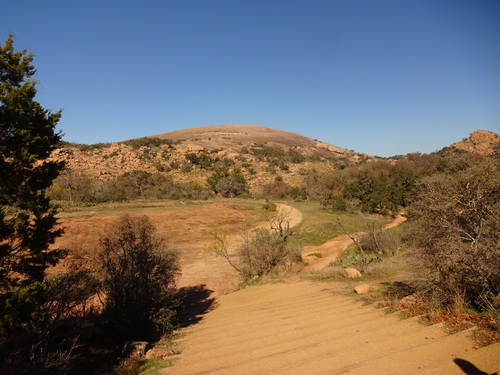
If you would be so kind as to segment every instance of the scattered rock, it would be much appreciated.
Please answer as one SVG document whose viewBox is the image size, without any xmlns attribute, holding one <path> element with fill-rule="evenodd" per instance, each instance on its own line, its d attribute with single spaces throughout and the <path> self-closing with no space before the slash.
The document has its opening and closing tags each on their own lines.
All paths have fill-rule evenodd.
<svg viewBox="0 0 500 375">
<path fill-rule="evenodd" d="M 122 351 L 125 356 L 130 357 L 140 357 L 144 355 L 145 355 L 146 351 L 151 347 L 150 343 L 146 341 L 127 341 L 124 346 Z"/>
<path fill-rule="evenodd" d="M 370 285 L 368 284 L 361 284 L 357 286 L 354 289 L 357 294 L 365 294 L 369 292 L 370 292 Z"/>
<path fill-rule="evenodd" d="M 358 269 L 351 267 L 343 269 L 343 273 L 344 277 L 350 279 L 358 278 L 362 277 L 362 275 Z"/>
<path fill-rule="evenodd" d="M 403 298 L 399 301 L 399 305 L 403 308 L 407 308 L 418 305 L 421 301 L 420 297 L 416 294 L 414 293 Z"/>
<path fill-rule="evenodd" d="M 159 358 L 165 359 L 175 354 L 174 350 L 163 348 L 152 348 L 146 352 L 145 357 L 146 359 L 150 359 Z"/>
</svg>

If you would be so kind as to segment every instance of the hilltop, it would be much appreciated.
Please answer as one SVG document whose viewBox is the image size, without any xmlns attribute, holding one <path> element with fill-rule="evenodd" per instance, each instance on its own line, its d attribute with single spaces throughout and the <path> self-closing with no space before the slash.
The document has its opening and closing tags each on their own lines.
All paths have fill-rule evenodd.
<svg viewBox="0 0 500 375">
<path fill-rule="evenodd" d="M 478 130 L 470 134 L 469 138 L 464 138 L 462 141 L 454 143 L 449 148 L 456 150 L 460 150 L 468 152 L 475 153 L 486 156 L 493 155 L 499 149 L 500 145 L 500 134 L 495 133 L 490 131 Z"/>
<path fill-rule="evenodd" d="M 222 148 L 236 151 L 240 150 L 242 145 L 248 146 L 265 144 L 271 147 L 278 147 L 284 149 L 294 149 L 305 155 L 314 155 L 326 157 L 339 156 L 348 157 L 357 160 L 366 156 L 349 150 L 306 137 L 302 135 L 287 131 L 275 129 L 254 125 L 216 125 L 210 126 L 184 129 L 153 136 L 162 139 L 170 139 L 175 141 L 188 148 L 210 150 Z"/>
</svg>

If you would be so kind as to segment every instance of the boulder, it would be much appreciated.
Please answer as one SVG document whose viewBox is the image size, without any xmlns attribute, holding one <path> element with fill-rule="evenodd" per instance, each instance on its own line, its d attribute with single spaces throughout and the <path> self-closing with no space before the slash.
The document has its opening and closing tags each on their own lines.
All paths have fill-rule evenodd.
<svg viewBox="0 0 500 375">
<path fill-rule="evenodd" d="M 361 284 L 357 286 L 354 289 L 357 294 L 365 294 L 369 292 L 370 292 L 370 285 L 368 284 Z"/>
<path fill-rule="evenodd" d="M 150 359 L 159 358 L 165 359 L 175 354 L 173 350 L 172 349 L 160 348 L 152 348 L 146 352 L 145 357 L 146 359 Z"/>
<path fill-rule="evenodd" d="M 130 357 L 142 357 L 151 346 L 149 342 L 145 341 L 127 341 L 124 346 L 122 351 L 125 356 Z"/>
<path fill-rule="evenodd" d="M 399 305 L 403 308 L 406 309 L 415 306 L 419 305 L 421 302 L 421 301 L 420 297 L 416 294 L 412 294 L 403 298 L 399 301 Z"/>
<path fill-rule="evenodd" d="M 358 269 L 351 267 L 343 269 L 343 273 L 344 277 L 350 279 L 358 278 L 362 277 L 362 275 Z"/>
</svg>

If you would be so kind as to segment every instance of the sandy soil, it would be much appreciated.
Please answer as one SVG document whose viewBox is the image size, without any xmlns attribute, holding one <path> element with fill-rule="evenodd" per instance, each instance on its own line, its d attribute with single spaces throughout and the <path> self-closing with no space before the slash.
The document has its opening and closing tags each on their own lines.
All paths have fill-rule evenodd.
<svg viewBox="0 0 500 375">
<path fill-rule="evenodd" d="M 181 338 L 178 345 L 181 354 L 173 358 L 174 366 L 159 371 L 163 374 L 183 375 L 192 374 L 269 374 L 297 375 L 330 374 L 384 375 L 417 374 L 427 375 L 468 374 L 496 374 L 500 369 L 500 343 L 478 350 L 470 337 L 474 329 L 448 335 L 441 324 L 425 327 L 415 318 L 403 320 L 396 314 L 388 314 L 372 306 L 365 306 L 346 295 L 346 283 L 329 284 L 300 281 L 298 276 L 287 278 L 281 283 L 249 287 L 211 300 L 211 307 L 198 315 L 188 326 L 179 331 Z M 307 248 L 304 253 L 321 252 L 323 257 L 305 267 L 307 271 L 323 269 L 353 241 L 346 235 L 335 238 L 320 246 Z M 292 211 L 291 216 L 295 225 L 301 220 L 300 212 Z M 398 217 L 385 228 L 398 225 L 406 219 Z"/>
<path fill-rule="evenodd" d="M 274 374 L 368 374 L 372 375 L 431 374 L 464 374 L 454 361 L 488 372 L 466 372 L 470 374 L 491 374 L 500 369 L 500 344 L 476 351 L 473 342 L 468 336 L 471 332 L 465 331 L 448 336 L 441 325 L 423 327 L 416 318 L 401 320 L 397 314 L 385 314 L 383 310 L 357 303 L 351 297 L 343 295 L 341 283 L 330 284 L 295 281 L 290 283 L 271 284 L 252 287 L 220 297 L 218 308 L 210 312 L 198 323 L 181 331 L 182 337 L 177 345 L 182 353 L 175 358 L 173 367 L 161 370 L 162 374 L 186 375 L 191 374 Z"/>
<path fill-rule="evenodd" d="M 183 254 L 182 274 L 178 282 L 179 287 L 184 287 L 198 285 L 202 285 L 206 288 L 213 291 L 213 296 L 225 294 L 235 290 L 240 281 L 239 276 L 235 269 L 223 258 L 212 253 L 206 249 L 207 241 L 198 244 L 195 249 L 190 259 L 186 259 L 185 254 Z M 291 227 L 298 225 L 302 220 L 302 214 L 296 209 L 292 207 L 280 204 L 277 210 L 284 210 L 288 215 L 288 219 Z M 234 225 L 231 229 L 233 234 L 229 235 L 229 244 L 230 242 L 229 254 L 234 254 L 237 248 L 243 241 L 243 230 L 239 232 Z M 269 228 L 269 224 L 266 220 L 254 226 L 254 228 Z"/>
<path fill-rule="evenodd" d="M 345 283 L 316 283 L 300 281 L 297 275 L 279 284 L 257 286 L 231 293 L 238 283 L 238 275 L 225 260 L 206 250 L 207 239 L 212 227 L 224 227 L 231 232 L 232 252 L 238 244 L 240 232 L 260 226 L 267 227 L 268 222 L 258 222 L 250 207 L 242 204 L 215 203 L 178 210 L 160 210 L 141 211 L 137 214 L 147 214 L 167 240 L 181 249 L 182 276 L 177 284 L 196 296 L 192 303 L 200 309 L 180 332 L 179 349 L 183 352 L 174 359 L 175 366 L 160 371 L 165 374 L 348 374 L 441 374 L 492 374 L 500 370 L 500 344 L 476 350 L 474 342 L 468 338 L 470 331 L 447 335 L 440 325 L 424 327 L 415 319 L 401 320 L 396 314 L 387 314 L 371 306 L 364 306 L 345 296 Z M 55 245 L 73 248 L 70 258 L 61 267 L 69 267 L 71 262 L 91 260 L 98 246 L 98 237 L 105 232 L 106 225 L 117 219 L 115 215 L 63 219 L 66 234 Z M 320 246 L 307 248 L 303 253 L 320 252 L 323 257 L 312 261 L 305 269 L 311 271 L 324 268 L 351 243 L 349 236 L 339 236 Z M 299 211 L 290 209 L 291 225 L 297 225 L 303 218 Z M 387 226 L 398 225 L 405 218 L 398 218 Z"/>
<path fill-rule="evenodd" d="M 255 206 L 231 203 L 213 203 L 204 205 L 173 210 L 167 209 L 149 209 L 127 212 L 132 215 L 147 215 L 167 242 L 174 245 L 180 249 L 182 274 L 177 282 L 179 287 L 186 287 L 201 286 L 214 292 L 214 296 L 228 293 L 235 290 L 239 282 L 239 276 L 226 260 L 206 249 L 211 237 L 210 232 L 215 228 L 222 228 L 230 234 L 231 252 L 233 253 L 241 242 L 243 233 L 257 227 L 269 228 L 269 224 L 266 220 L 258 221 L 258 217 L 252 211 Z M 61 224 L 64 229 L 64 235 L 55 242 L 55 247 L 69 249 L 69 257 L 49 272 L 56 273 L 78 266 L 93 267 L 95 254 L 99 248 L 99 238 L 105 235 L 106 228 L 117 220 L 117 215 L 99 215 L 90 213 L 87 217 L 68 217 L 61 219 Z M 290 226 L 296 226 L 302 219 L 302 214 L 297 210 L 289 206 L 279 205 L 279 209 L 289 212 Z"/>
</svg>

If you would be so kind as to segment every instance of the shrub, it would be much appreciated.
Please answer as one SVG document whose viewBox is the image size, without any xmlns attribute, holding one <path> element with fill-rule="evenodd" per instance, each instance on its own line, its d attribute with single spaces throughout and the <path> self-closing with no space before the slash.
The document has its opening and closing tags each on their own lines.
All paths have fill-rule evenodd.
<svg viewBox="0 0 500 375">
<path fill-rule="evenodd" d="M 216 231 L 213 232 L 214 239 L 211 248 L 217 254 L 225 258 L 231 266 L 237 270 L 245 281 L 261 277 L 275 271 L 280 270 L 289 271 L 293 265 L 302 262 L 300 247 L 289 242 L 288 238 L 292 233 L 289 223 L 289 212 L 281 209 L 274 213 L 269 219 L 270 229 L 259 228 L 252 233 L 244 236 L 242 245 L 237 248 L 236 253 L 237 260 L 232 259 L 229 253 L 229 242 L 227 233 Z"/>
<path fill-rule="evenodd" d="M 263 187 L 263 192 L 264 196 L 271 198 L 284 198 L 289 195 L 291 190 L 292 186 L 282 180 L 281 176 L 277 176 L 275 181 L 271 183 L 265 184 Z"/>
<path fill-rule="evenodd" d="M 179 272 L 179 265 L 177 252 L 172 248 L 166 245 L 157 233 L 155 228 L 146 216 L 135 218 L 128 216 L 122 216 L 119 221 L 109 228 L 106 235 L 101 240 L 101 251 L 99 255 L 101 261 L 104 280 L 103 284 L 106 297 L 106 313 L 116 326 L 116 333 L 124 334 L 135 340 L 140 339 L 149 339 L 156 335 L 172 330 L 177 302 L 174 297 L 175 289 L 175 279 Z"/>
<path fill-rule="evenodd" d="M 206 153 L 204 152 L 200 154 L 193 153 L 189 153 L 185 154 L 185 159 L 189 161 L 192 165 L 198 165 L 200 168 L 205 169 L 209 169 L 211 168 L 213 163 L 217 161 L 218 160 L 212 160 L 212 158 Z"/>
<path fill-rule="evenodd" d="M 348 210 L 347 201 L 341 195 L 335 194 L 331 192 L 326 192 L 322 197 L 320 201 L 321 206 L 326 209 L 332 210 L 333 211 L 337 211 L 344 212 Z"/>
<path fill-rule="evenodd" d="M 161 139 L 157 137 L 144 137 L 142 138 L 134 139 L 122 142 L 123 144 L 131 146 L 134 149 L 138 149 L 141 147 L 159 147 L 163 145 L 169 146 L 169 148 L 173 148 L 176 143 L 179 143 L 169 139 Z"/>
<path fill-rule="evenodd" d="M 297 246 L 289 244 L 284 236 L 279 233 L 279 232 L 260 228 L 244 238 L 244 242 L 237 250 L 238 257 L 241 264 L 240 272 L 244 279 L 248 280 L 266 275 L 276 270 L 290 270 L 293 265 L 301 261 L 300 250 Z"/>
<path fill-rule="evenodd" d="M 439 296 L 443 305 L 456 305 L 456 300 L 481 310 L 487 305 L 498 303 L 498 296 L 500 292 L 500 233 L 498 229 L 500 225 L 500 167 L 491 160 L 485 160 L 476 164 L 453 171 L 434 175 L 423 179 L 419 187 L 419 196 L 410 209 L 411 226 L 407 239 L 416 249 L 417 257 L 427 271 L 427 290 L 431 290 L 435 296 Z"/>
<path fill-rule="evenodd" d="M 267 211 L 272 212 L 276 212 L 277 210 L 277 205 L 273 202 L 266 200 L 267 201 L 263 204 L 262 208 Z"/>
<path fill-rule="evenodd" d="M 207 184 L 216 194 L 220 194 L 224 197 L 234 197 L 247 194 L 249 190 L 247 181 L 242 174 L 240 169 L 236 168 L 230 173 L 228 166 L 218 162 L 212 175 L 207 178 Z"/>
</svg>

